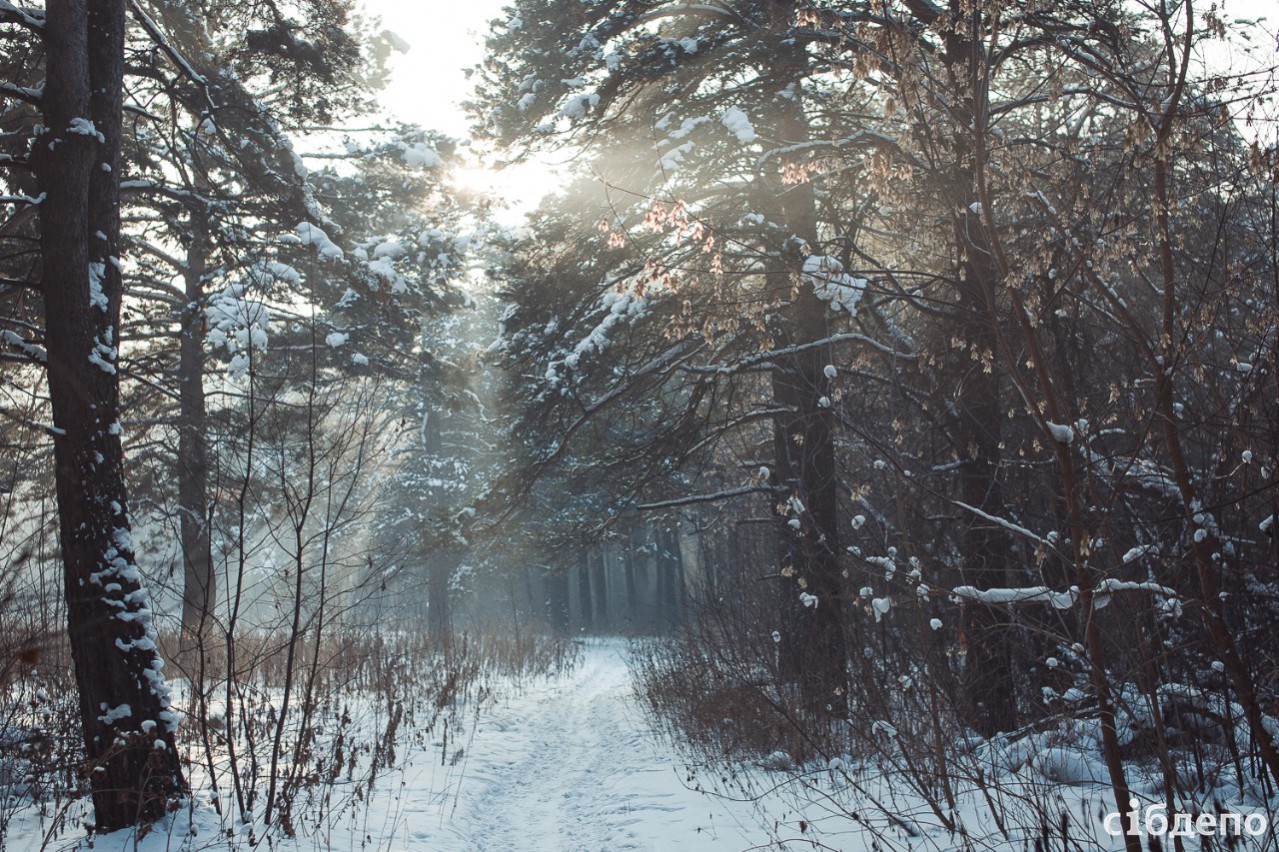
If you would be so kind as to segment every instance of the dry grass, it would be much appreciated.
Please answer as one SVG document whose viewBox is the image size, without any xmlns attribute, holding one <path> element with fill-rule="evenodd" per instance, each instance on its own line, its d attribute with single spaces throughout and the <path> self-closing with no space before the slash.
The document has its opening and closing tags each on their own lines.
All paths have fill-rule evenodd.
<svg viewBox="0 0 1279 852">
<path fill-rule="evenodd" d="M 173 662 L 166 668 L 183 721 L 177 735 L 187 774 L 200 788 L 216 790 L 214 801 L 226 819 L 264 820 L 266 801 L 273 802 L 269 822 L 259 833 L 310 833 L 365 809 L 378 780 L 412 753 L 439 748 L 441 761 L 457 759 L 459 733 L 513 680 L 556 674 L 574 665 L 578 649 L 571 643 L 533 634 L 520 640 L 462 635 L 447 645 L 434 644 L 422 633 L 401 630 L 386 635 L 334 628 L 319 640 L 305 633 L 295 641 L 291 676 L 286 642 L 270 631 L 249 631 L 204 644 L 202 650 L 179 650 L 178 635 L 161 632 L 161 649 Z M 13 595 L 0 598 L 0 675 L 0 848 L 14 814 L 35 807 L 52 839 L 80 831 L 69 817 L 86 794 L 76 689 L 65 634 L 31 634 Z M 283 698 L 287 682 L 291 701 L 285 714 Z"/>
</svg>

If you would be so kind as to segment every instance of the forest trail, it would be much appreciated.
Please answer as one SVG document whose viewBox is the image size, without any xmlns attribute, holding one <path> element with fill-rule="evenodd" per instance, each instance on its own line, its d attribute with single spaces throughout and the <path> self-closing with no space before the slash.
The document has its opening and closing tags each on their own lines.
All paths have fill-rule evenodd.
<svg viewBox="0 0 1279 852">
<path fill-rule="evenodd" d="M 404 808 L 404 835 L 412 849 L 535 852 L 696 849 L 710 852 L 745 849 L 761 841 L 763 832 L 746 804 L 721 801 L 686 788 L 681 782 L 679 757 L 653 735 L 634 697 L 623 639 L 591 640 L 584 649 L 581 666 L 561 677 L 532 684 L 483 713 L 446 789 L 428 809 L 419 801 Z M 405 798 L 413 802 L 411 775 Z"/>
</svg>

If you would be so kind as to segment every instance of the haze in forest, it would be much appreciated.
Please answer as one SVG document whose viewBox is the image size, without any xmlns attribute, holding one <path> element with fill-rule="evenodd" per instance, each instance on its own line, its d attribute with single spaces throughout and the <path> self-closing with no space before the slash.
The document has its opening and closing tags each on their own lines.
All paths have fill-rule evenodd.
<svg viewBox="0 0 1279 852">
<path fill-rule="evenodd" d="M 1183 0 L 517 0 L 459 5 L 311 0 L 249 5 L 222 0 L 72 0 L 0 7 L 0 848 L 24 849 L 667 849 L 1016 850 L 1271 849 L 1279 800 L 1279 125 L 1279 56 L 1269 3 Z"/>
</svg>

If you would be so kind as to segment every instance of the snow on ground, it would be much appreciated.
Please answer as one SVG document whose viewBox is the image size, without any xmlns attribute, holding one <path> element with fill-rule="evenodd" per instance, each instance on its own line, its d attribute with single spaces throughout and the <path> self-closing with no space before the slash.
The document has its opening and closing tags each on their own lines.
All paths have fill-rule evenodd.
<svg viewBox="0 0 1279 852">
<path fill-rule="evenodd" d="M 586 647 L 581 667 L 565 679 L 538 683 L 513 696 L 481 718 L 455 775 L 451 773 L 445 788 L 447 801 L 422 801 L 404 807 L 403 835 L 412 847 L 447 852 L 542 852 L 575 852 L 579 850 L 741 850 L 766 840 L 750 805 L 720 801 L 687 788 L 681 781 L 678 756 L 654 738 L 634 700 L 623 640 L 594 640 Z M 409 778 L 410 789 L 421 784 Z"/>
<path fill-rule="evenodd" d="M 556 852 L 675 849 L 735 852 L 768 841 L 753 805 L 705 796 L 684 785 L 679 755 L 653 735 L 634 698 L 623 639 L 588 640 L 579 666 L 565 676 L 516 684 L 470 713 L 467 728 L 435 732 L 434 742 L 417 747 L 396 770 L 380 780 L 370 798 L 332 807 L 323 817 L 299 816 L 299 837 L 283 839 L 274 833 L 264 844 L 261 830 L 218 816 L 207 803 L 207 795 L 196 794 L 196 804 L 138 841 L 127 832 L 95 838 L 92 849 L 108 851 L 165 852 L 184 850 L 398 850 L 420 852 Z M 46 820 L 28 811 L 13 818 L 0 850 L 89 849 L 84 837 L 63 836 L 51 841 L 45 836 Z"/>
<path fill-rule="evenodd" d="M 320 813 L 297 813 L 298 836 L 291 838 L 219 817 L 198 793 L 194 805 L 137 842 L 125 833 L 95 838 L 92 849 L 149 852 L 176 850 L 400 850 L 427 852 L 610 852 L 628 850 L 715 852 L 755 849 L 834 849 L 848 852 L 1060 849 L 1123 850 L 1122 838 L 1105 835 L 1103 820 L 1112 802 L 1097 758 L 1079 750 L 1020 741 L 986 766 L 1001 782 L 996 788 L 961 783 L 951 806 L 929 805 L 899 766 L 849 757 L 804 768 L 749 766 L 692 776 L 678 751 L 653 731 L 635 700 L 624 639 L 597 639 L 586 642 L 579 667 L 562 676 L 495 685 L 496 697 L 464 709 L 465 723 L 433 731 L 434 742 L 418 736 L 395 770 L 380 778 L 372 791 L 344 789 L 341 781 L 322 795 L 331 803 Z M 28 810 L 14 815 L 0 850 L 88 849 L 83 837 L 46 838 L 47 821 Z M 707 795 L 694 788 L 704 784 L 730 791 L 729 797 Z"/>
</svg>

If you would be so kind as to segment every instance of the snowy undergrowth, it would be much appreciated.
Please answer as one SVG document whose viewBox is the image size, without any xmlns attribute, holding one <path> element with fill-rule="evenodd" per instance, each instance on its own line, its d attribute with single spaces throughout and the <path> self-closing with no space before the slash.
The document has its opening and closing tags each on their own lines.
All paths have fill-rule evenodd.
<svg viewBox="0 0 1279 852">
<path fill-rule="evenodd" d="M 945 764 L 930 763 L 917 744 L 913 725 L 884 722 L 842 732 L 847 748 L 797 759 L 786 749 L 758 752 L 767 730 L 739 731 L 709 747 L 690 748 L 687 733 L 653 710 L 646 698 L 655 643 L 634 646 L 621 639 L 598 639 L 575 645 L 524 646 L 460 642 L 454 660 L 476 663 L 455 694 L 439 691 L 453 669 L 438 657 L 422 653 L 415 677 L 436 671 L 427 688 L 396 680 L 396 706 L 363 676 L 322 712 L 309 752 L 293 754 L 281 772 L 306 767 L 291 807 L 291 832 L 278 822 L 266 826 L 259 806 L 247 823 L 237 818 L 224 784 L 220 815 L 189 733 L 184 740 L 196 793 L 183 809 L 140 840 L 124 832 L 92 839 L 92 848 L 128 850 L 428 850 L 432 852 L 554 852 L 685 849 L 709 852 L 755 849 L 902 850 L 1019 850 L 1044 852 L 1123 849 L 1122 838 L 1106 835 L 1105 816 L 1115 809 L 1096 744 L 1095 724 L 1066 718 L 995 741 L 959 736 L 947 742 Z M 85 816 L 83 800 L 66 798 L 58 807 L 29 805 L 12 812 L 4 847 L 17 850 L 90 848 L 76 822 Z M 1182 811 L 1268 811 L 1246 780 L 1241 797 L 1221 782 L 1177 803 Z M 765 717 L 746 723 L 728 716 L 750 706 L 712 683 L 683 682 L 689 696 L 717 709 L 717 728 L 768 726 Z M 1142 806 L 1161 800 L 1156 771 L 1135 754 L 1128 769 Z M 1186 849 L 1274 849 L 1270 835 L 1208 846 L 1191 837 Z M 65 828 L 50 831 L 59 807 Z"/>
<path fill-rule="evenodd" d="M 537 637 L 520 642 L 462 637 L 446 649 L 404 635 L 391 639 L 338 639 L 305 659 L 314 664 L 315 677 L 295 677 L 291 712 L 284 714 L 282 674 L 269 664 L 257 666 L 252 677 L 173 678 L 176 704 L 184 719 L 178 738 L 192 795 L 170 818 L 137 838 L 132 832 L 90 837 L 83 828 L 92 814 L 80 772 L 74 693 L 64 667 L 43 666 L 27 673 L 9 688 L 0 753 L 3 833 L 0 848 L 14 850 L 61 849 L 399 849 L 405 847 L 396 829 L 421 801 L 444 801 L 477 724 L 502 696 L 542 679 L 561 675 L 575 667 L 575 647 Z"/>
<path fill-rule="evenodd" d="M 1125 839 L 1106 830 L 1122 826 L 1102 748 L 1101 724 L 1085 705 L 988 741 L 965 729 L 944 711 L 931 718 L 926 704 L 915 704 L 906 685 L 886 699 L 868 686 L 851 696 L 849 717 L 823 724 L 789 710 L 798 699 L 767 665 L 673 637 L 640 645 L 633 657 L 638 693 L 651 723 L 683 757 L 694 788 L 731 801 L 756 803 L 774 848 L 861 850 L 1123 850 Z M 1249 747 L 1239 708 L 1223 707 L 1215 696 L 1175 691 L 1179 704 L 1164 704 L 1164 722 L 1181 712 L 1181 745 L 1169 751 L 1181 780 L 1170 797 L 1158 759 L 1141 746 L 1151 719 L 1138 695 L 1121 692 L 1121 734 L 1126 750 L 1125 771 L 1143 833 L 1146 814 L 1254 816 L 1272 826 L 1279 801 L 1254 764 L 1243 758 Z M 1255 835 L 1182 837 L 1187 849 L 1275 849 L 1273 828 Z M 1142 849 L 1174 848 L 1172 837 L 1148 837 L 1141 837 Z M 1168 723 L 1167 737 L 1179 730 Z"/>
</svg>

